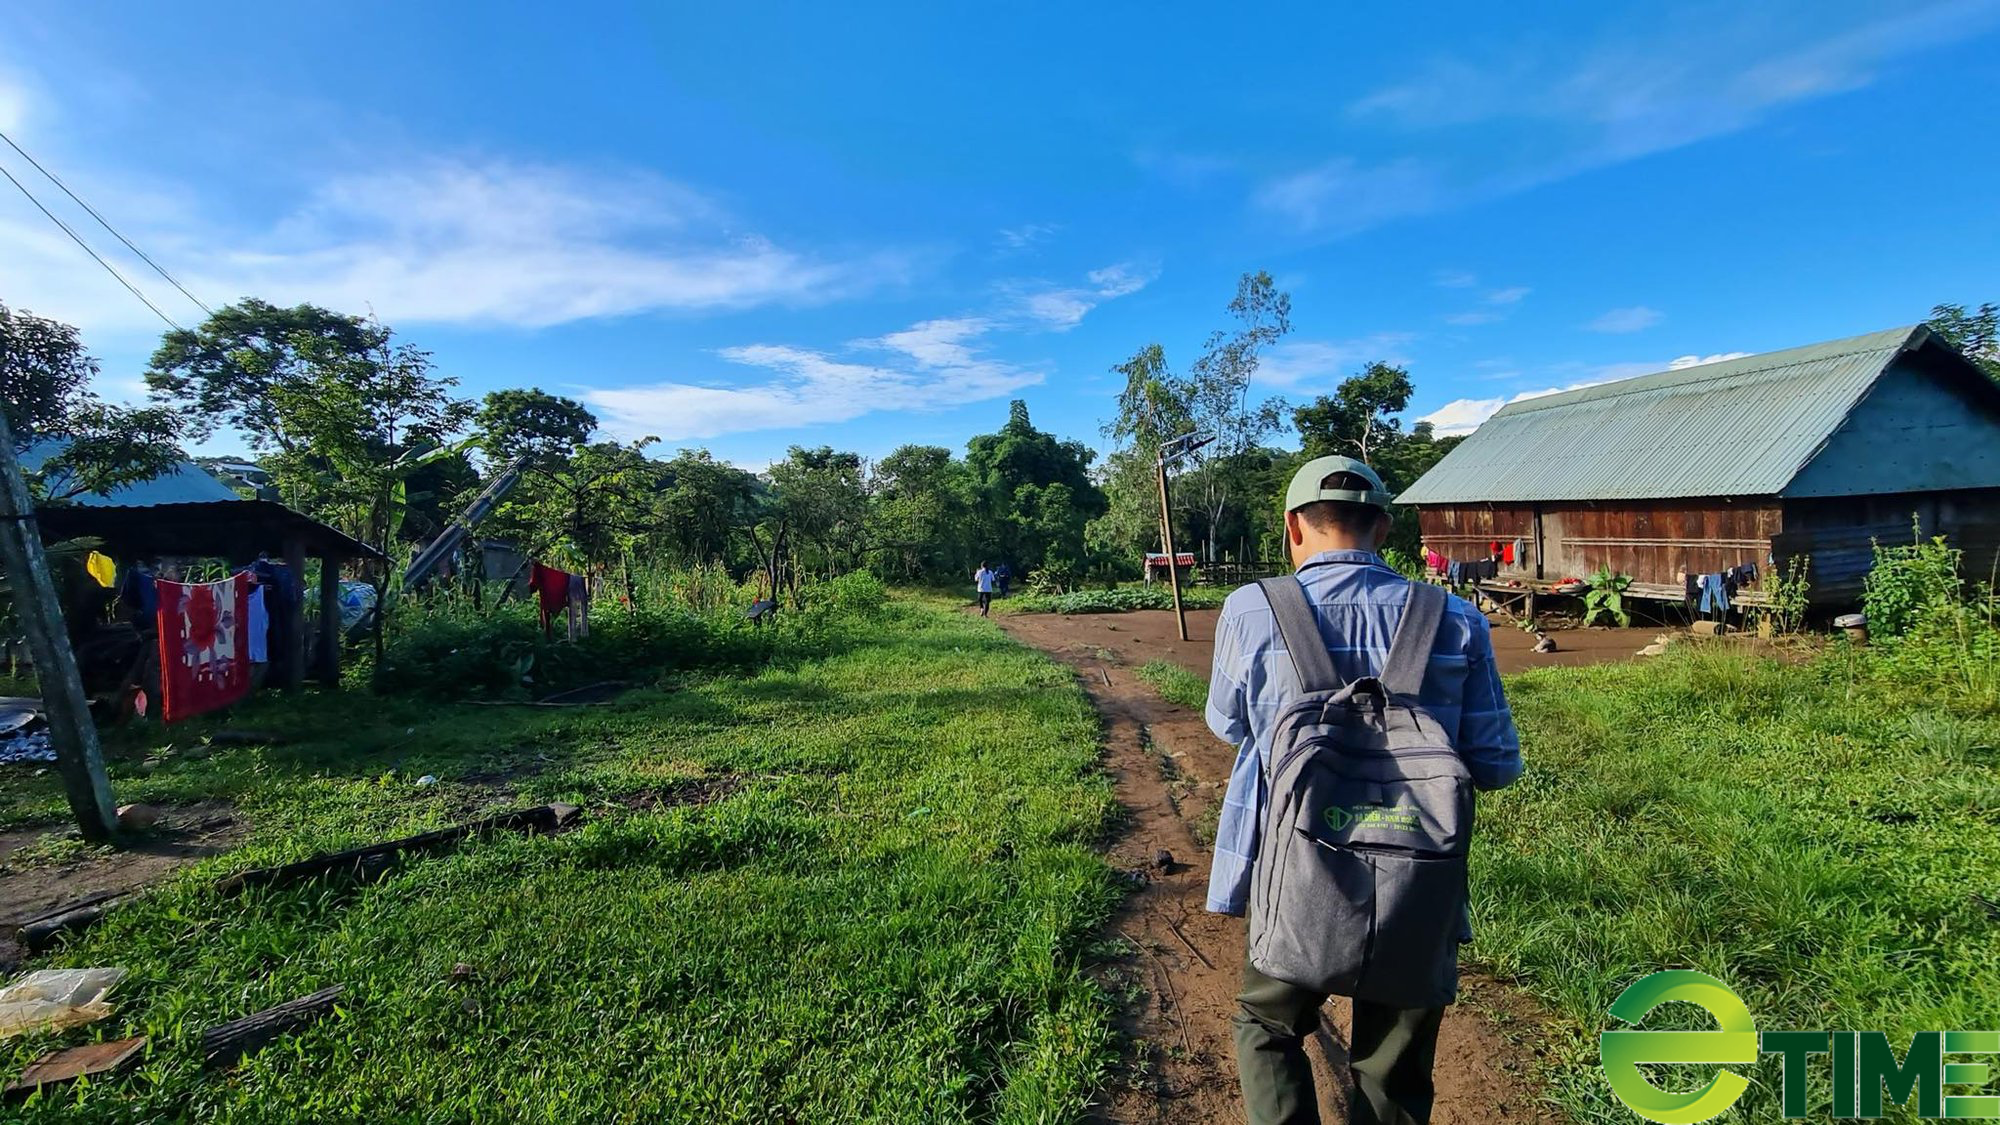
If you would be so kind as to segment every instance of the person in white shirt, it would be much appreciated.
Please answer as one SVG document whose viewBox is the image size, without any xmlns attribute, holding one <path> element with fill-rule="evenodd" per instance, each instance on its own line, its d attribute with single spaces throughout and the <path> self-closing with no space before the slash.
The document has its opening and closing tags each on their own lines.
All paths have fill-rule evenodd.
<svg viewBox="0 0 2000 1125">
<path fill-rule="evenodd" d="M 991 601 L 995 585 L 995 574 L 983 560 L 974 576 L 978 593 L 978 603 L 983 617 L 989 615 Z"/>
</svg>

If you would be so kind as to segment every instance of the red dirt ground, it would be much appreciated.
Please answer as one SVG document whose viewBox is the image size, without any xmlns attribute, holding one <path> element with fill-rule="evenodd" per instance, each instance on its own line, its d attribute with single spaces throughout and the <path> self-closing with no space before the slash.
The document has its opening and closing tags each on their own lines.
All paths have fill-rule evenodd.
<svg viewBox="0 0 2000 1125">
<path fill-rule="evenodd" d="M 1204 911 L 1209 862 L 1206 844 L 1233 760 L 1233 749 L 1211 736 L 1199 714 L 1167 702 L 1134 674 L 1137 667 L 1155 659 L 1170 659 L 1207 678 L 1216 610 L 1190 613 L 1190 642 L 1179 641 L 1171 612 L 1072 616 L 1020 615 L 995 619 L 1010 635 L 1072 666 L 1106 723 L 1106 765 L 1130 821 L 1109 856 L 1140 883 L 1111 925 L 1137 952 L 1103 968 L 1111 985 L 1136 984 L 1142 992 L 1127 1009 L 1125 1025 L 1136 1047 L 1100 1114 L 1108 1122 L 1238 1122 L 1244 1119 L 1235 1074 L 1229 1024 L 1244 954 L 1245 922 Z M 1447 1013 L 1438 1047 L 1436 1125 L 1486 1125 L 1493 1122 L 1556 1123 L 1565 1119 L 1542 1099 L 1531 1083 L 1541 1017 L 1525 995 L 1467 972 L 1460 1001 Z M 1561 651 L 1549 657 L 1531 653 L 1533 638 L 1511 627 L 1495 626 L 1495 647 L 1503 673 L 1544 663 L 1579 664 L 1631 658 L 1657 635 L 1657 629 L 1578 630 L 1555 633 Z M 1347 1005 L 1338 999 L 1326 1008 L 1314 1060 L 1324 1117 L 1330 1124 L 1347 1122 L 1343 1063 Z M 1163 872 L 1153 862 L 1161 849 L 1171 853 L 1174 864 Z"/>
</svg>

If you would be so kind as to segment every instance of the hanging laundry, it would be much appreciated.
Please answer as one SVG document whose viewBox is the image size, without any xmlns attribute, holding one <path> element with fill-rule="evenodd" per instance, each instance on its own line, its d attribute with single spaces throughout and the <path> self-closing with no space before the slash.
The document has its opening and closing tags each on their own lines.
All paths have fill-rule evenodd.
<svg viewBox="0 0 2000 1125">
<path fill-rule="evenodd" d="M 530 583 L 537 596 L 540 623 L 546 635 L 552 635 L 552 626 L 555 615 L 564 609 L 568 602 L 570 574 L 534 562 L 531 566 Z"/>
<path fill-rule="evenodd" d="M 1507 566 L 1515 565 L 1516 561 L 1516 549 L 1514 543 L 1507 543 L 1502 546 L 1500 554 L 1500 561 Z"/>
<path fill-rule="evenodd" d="M 99 586 L 108 589 L 114 588 L 116 576 L 116 566 L 114 561 L 108 556 L 94 550 L 86 556 L 85 570 Z"/>
<path fill-rule="evenodd" d="M 1518 565 L 1525 567 L 1528 563 L 1527 548 L 1525 540 L 1517 537 L 1512 544 L 1514 559 Z"/>
<path fill-rule="evenodd" d="M 248 596 L 254 581 L 244 573 L 218 583 L 188 584 L 158 580 L 155 584 L 159 597 L 158 618 L 162 693 L 161 718 L 168 723 L 227 706 L 246 694 L 250 685 L 250 664 L 247 638 Z"/>
<path fill-rule="evenodd" d="M 145 563 L 139 563 L 128 569 L 119 589 L 120 601 L 134 624 L 149 628 L 155 622 L 158 608 L 158 597 L 154 576 Z"/>
<path fill-rule="evenodd" d="M 1690 612 L 1694 611 L 1699 595 L 1698 579 L 1696 575 L 1690 572 L 1684 571 L 1680 575 L 1684 582 L 1684 602 L 1686 607 Z"/>
<path fill-rule="evenodd" d="M 259 585 L 249 591 L 246 601 L 246 630 L 248 659 L 254 664 L 268 663 L 269 658 L 268 644 L 270 623 L 267 608 L 267 588 Z"/>
<path fill-rule="evenodd" d="M 1729 597 L 1720 572 L 1701 575 L 1700 584 L 1702 591 L 1699 608 L 1701 612 L 1725 614 L 1730 610 Z"/>
<path fill-rule="evenodd" d="M 568 615 L 567 630 L 568 639 L 572 641 L 589 636 L 588 613 L 589 594 L 587 581 L 583 576 L 572 574 L 568 576 L 567 597 L 567 611 Z"/>
</svg>

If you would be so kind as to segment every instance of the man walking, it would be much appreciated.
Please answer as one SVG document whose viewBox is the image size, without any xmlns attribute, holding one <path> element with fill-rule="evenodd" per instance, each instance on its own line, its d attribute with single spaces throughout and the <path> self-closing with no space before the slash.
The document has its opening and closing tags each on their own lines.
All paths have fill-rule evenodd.
<svg viewBox="0 0 2000 1125">
<path fill-rule="evenodd" d="M 974 576 L 978 595 L 978 604 L 983 616 L 988 616 L 995 583 L 995 574 L 983 560 Z"/>
<path fill-rule="evenodd" d="M 1406 606 L 1415 604 L 1414 584 L 1391 569 L 1376 554 L 1389 532 L 1391 496 L 1371 467 L 1347 457 L 1322 457 L 1303 465 L 1287 487 L 1284 516 L 1287 547 L 1334 673 L 1345 683 L 1381 675 Z M 1262 839 L 1273 764 L 1269 759 L 1281 711 L 1304 693 L 1271 602 L 1263 589 L 1251 585 L 1229 596 L 1217 627 L 1206 719 L 1214 734 L 1239 748 L 1217 830 L 1207 909 L 1239 917 L 1248 911 L 1253 871 L 1260 849 L 1275 846 Z M 1453 596 L 1443 607 L 1421 676 L 1418 704 L 1446 735 L 1476 787 L 1491 790 L 1512 783 L 1522 771 L 1518 740 L 1494 664 L 1489 622 L 1469 604 Z M 1304 1040 L 1316 1029 L 1327 993 L 1268 976 L 1246 960 L 1233 1033 L 1246 1110 L 1253 1125 L 1297 1125 L 1320 1121 Z M 1357 1125 L 1421 1125 L 1429 1121 L 1434 1091 L 1432 1070 L 1443 1007 L 1401 1008 L 1356 998 L 1348 1063 L 1357 1095 L 1350 1120 Z M 1469 923 L 1463 914 L 1437 918 L 1437 926 L 1459 928 L 1458 941 L 1470 940 Z M 1411 659 L 1410 683 L 1419 676 Z"/>
</svg>

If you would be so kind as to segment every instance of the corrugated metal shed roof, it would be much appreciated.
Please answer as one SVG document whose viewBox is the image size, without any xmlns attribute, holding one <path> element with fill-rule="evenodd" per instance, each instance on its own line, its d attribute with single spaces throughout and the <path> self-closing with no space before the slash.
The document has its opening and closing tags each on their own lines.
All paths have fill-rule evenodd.
<svg viewBox="0 0 2000 1125">
<path fill-rule="evenodd" d="M 168 504 L 239 500 L 244 498 L 189 459 L 178 462 L 172 470 L 159 477 L 114 489 L 106 494 L 85 493 L 69 499 L 70 504 L 88 507 L 142 507 Z M 18 456 L 21 466 L 32 473 L 46 460 L 68 448 L 64 442 L 51 440 L 33 443 Z M 60 491 L 63 483 L 57 480 L 52 491 Z"/>
<path fill-rule="evenodd" d="M 1653 374 L 1509 404 L 1493 416 L 1397 499 L 1405 504 L 1683 498 L 1777 494 L 1797 474 L 1896 357 L 1930 338 L 1928 328 L 1912 326 L 1803 347 Z"/>
</svg>

